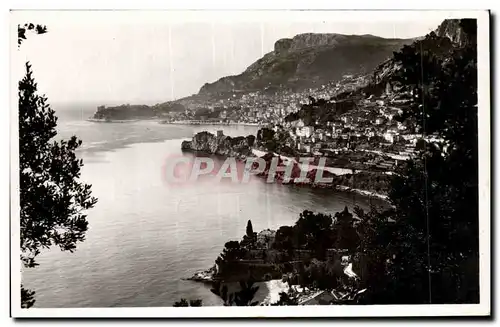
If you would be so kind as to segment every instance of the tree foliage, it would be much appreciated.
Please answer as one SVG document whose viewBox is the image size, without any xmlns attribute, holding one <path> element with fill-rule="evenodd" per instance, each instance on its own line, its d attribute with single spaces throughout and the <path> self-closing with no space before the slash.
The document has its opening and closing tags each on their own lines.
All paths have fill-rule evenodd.
<svg viewBox="0 0 500 327">
<path fill-rule="evenodd" d="M 282 292 L 279 294 L 280 296 L 279 300 L 276 302 L 271 304 L 271 306 L 294 306 L 298 305 L 298 299 L 297 295 L 293 292 L 289 291 L 288 293 L 286 292 Z"/>
<path fill-rule="evenodd" d="M 83 164 L 82 160 L 76 158 L 75 150 L 83 143 L 74 136 L 70 140 L 53 141 L 56 135 L 57 118 L 54 112 L 47 103 L 47 98 L 37 93 L 37 87 L 30 64 L 26 63 L 26 76 L 18 83 L 19 146 L 20 198 L 20 238 L 21 260 L 24 267 L 28 268 L 36 266 L 35 258 L 43 248 L 48 248 L 55 245 L 64 251 L 75 251 L 77 243 L 83 241 L 88 227 L 86 216 L 82 211 L 92 208 L 98 200 L 91 196 L 91 185 L 80 182 L 80 171 Z M 18 45 L 26 38 L 25 33 L 32 30 L 39 34 L 46 33 L 46 28 L 40 25 L 27 24 L 18 27 Z M 31 307 L 34 302 L 34 292 L 21 288 L 21 295 L 22 307 Z"/>
<path fill-rule="evenodd" d="M 248 220 L 246 230 L 246 236 L 251 237 L 253 237 L 254 234 L 252 225 L 251 220 Z"/>
<path fill-rule="evenodd" d="M 63 140 L 58 142 L 50 140 L 56 135 L 57 119 L 54 112 L 46 102 L 46 98 L 37 94 L 37 85 L 33 79 L 31 67 L 27 62 L 26 67 L 26 75 L 19 83 L 19 146 L 21 226 L 21 259 L 26 267 L 32 267 L 36 265 L 35 258 L 42 248 L 48 248 L 53 245 L 59 246 L 62 250 L 73 251 L 76 247 L 76 243 L 84 240 L 88 224 L 83 210 L 92 208 L 98 200 L 91 196 L 91 185 L 80 182 L 80 170 L 83 165 L 83 161 L 76 158 L 75 150 L 81 145 L 81 141 L 74 136 L 68 141 Z"/>
<path fill-rule="evenodd" d="M 18 25 L 18 46 L 20 46 L 25 39 L 26 41 L 26 32 L 31 31 L 37 34 L 42 34 L 47 33 L 47 29 L 46 26 L 37 24 L 36 25 L 31 23 L 27 23 L 23 25 Z"/>
<path fill-rule="evenodd" d="M 201 307 L 202 305 L 202 299 L 190 300 L 189 301 L 183 298 L 179 301 L 176 301 L 173 305 L 173 307 Z"/>
<path fill-rule="evenodd" d="M 35 302 L 35 297 L 34 299 L 35 293 L 36 292 L 31 290 L 25 289 L 21 284 L 21 308 L 29 308 L 33 306 Z"/>
<path fill-rule="evenodd" d="M 477 63 L 475 20 L 462 20 L 460 24 L 467 36 L 467 41 L 464 46 L 449 46 L 449 42 L 431 33 L 425 40 L 404 48 L 393 56 L 403 67 L 394 79 L 402 85 L 402 91 L 411 94 L 411 104 L 401 119 L 413 119 L 424 137 L 432 136 L 438 140 L 426 142 L 418 155 L 399 170 L 392 180 L 389 196 L 394 208 L 385 213 L 367 213 L 371 226 L 365 226 L 362 249 L 370 259 L 371 280 L 365 300 L 371 303 L 474 303 L 479 300 L 478 258 L 479 254 L 478 233 L 478 194 Z M 394 221 L 389 223 L 388 216 Z"/>
<path fill-rule="evenodd" d="M 254 282 L 251 280 L 243 280 L 239 282 L 240 290 L 236 292 L 229 293 L 228 286 L 220 282 L 216 282 L 211 290 L 211 292 L 218 296 L 223 300 L 224 306 L 254 306 L 258 305 L 258 302 L 253 300 L 254 297 L 259 288 L 258 286 L 253 286 Z"/>
</svg>

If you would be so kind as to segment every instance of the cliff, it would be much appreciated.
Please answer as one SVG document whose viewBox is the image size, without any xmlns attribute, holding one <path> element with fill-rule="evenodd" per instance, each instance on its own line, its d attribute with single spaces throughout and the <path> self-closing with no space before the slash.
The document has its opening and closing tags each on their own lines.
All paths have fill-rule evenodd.
<svg viewBox="0 0 500 327">
<path fill-rule="evenodd" d="M 449 19 L 442 22 L 436 30 L 423 37 L 416 39 L 411 45 L 404 45 L 402 51 L 406 47 L 413 47 L 417 53 L 424 51 L 432 51 L 432 53 L 443 59 L 447 57 L 452 49 L 456 47 L 462 47 L 469 41 L 459 19 Z M 369 84 L 361 90 L 367 94 L 372 94 L 379 95 L 384 92 L 391 91 L 398 87 L 392 80 L 392 78 L 402 66 L 393 59 L 395 58 L 391 58 L 379 64 L 372 72 Z M 470 27 L 470 22 L 468 22 L 467 27 Z"/>
<path fill-rule="evenodd" d="M 217 135 L 204 131 L 199 133 L 198 133 L 193 137 L 191 141 L 183 141 L 181 147 L 182 150 L 187 151 L 194 151 L 230 157 L 243 158 L 253 156 L 252 151 L 252 146 L 254 145 L 255 137 L 251 135 L 245 137 L 241 136 L 233 138 L 219 133 Z"/>
<path fill-rule="evenodd" d="M 467 41 L 466 34 L 460 24 L 460 19 L 448 19 L 443 21 L 435 31 L 436 35 L 441 37 L 445 37 L 449 39 L 454 43 L 460 46 L 464 46 Z"/>
<path fill-rule="evenodd" d="M 315 34 L 311 33 L 297 35 L 291 39 L 280 39 L 275 43 L 273 52 L 268 53 L 251 65 L 242 74 L 224 77 L 213 83 L 207 83 L 200 90 L 199 94 L 214 94 L 228 92 L 233 90 L 246 91 L 259 90 L 269 87 L 279 87 L 284 86 L 299 89 L 319 86 L 325 83 L 340 79 L 343 75 L 365 73 L 374 69 L 377 65 L 390 57 L 394 51 L 400 49 L 403 45 L 412 43 L 413 39 L 386 39 L 370 35 Z"/>
</svg>

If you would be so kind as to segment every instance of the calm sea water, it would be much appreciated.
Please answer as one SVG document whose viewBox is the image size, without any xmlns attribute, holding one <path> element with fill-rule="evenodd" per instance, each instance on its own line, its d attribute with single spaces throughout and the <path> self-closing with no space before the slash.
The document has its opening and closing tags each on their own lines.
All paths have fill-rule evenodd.
<svg viewBox="0 0 500 327">
<path fill-rule="evenodd" d="M 54 107 L 59 117 L 58 137 L 67 138 L 74 134 L 84 141 L 78 156 L 83 158 L 82 180 L 92 185 L 93 195 L 100 199 L 95 207 L 88 211 L 89 230 L 85 242 L 79 244 L 75 253 L 62 252 L 57 248 L 43 251 L 38 259 L 39 267 L 24 271 L 22 276 L 25 286 L 36 291 L 36 307 L 113 307 L 136 306 L 169 306 L 182 297 L 190 299 L 202 298 L 204 305 L 220 305 L 221 301 L 205 285 L 180 279 L 192 275 L 195 271 L 211 267 L 227 240 L 239 240 L 244 235 L 247 221 L 251 219 L 255 231 L 294 224 L 302 210 L 308 209 L 332 214 L 354 204 L 367 208 L 368 200 L 363 197 L 326 190 L 314 190 L 270 184 L 255 179 L 250 184 L 219 183 L 209 179 L 181 187 L 166 184 L 162 176 L 162 167 L 167 157 L 174 155 L 185 155 L 180 150 L 181 141 L 202 130 L 214 131 L 223 127 L 225 134 L 233 136 L 255 134 L 256 127 L 183 126 L 161 125 L 154 121 L 144 121 L 125 123 L 96 123 L 85 121 L 95 109 L 84 106 L 74 106 L 70 109 Z M 258 297 L 263 298 L 266 294 L 266 287 L 260 287 Z"/>
</svg>

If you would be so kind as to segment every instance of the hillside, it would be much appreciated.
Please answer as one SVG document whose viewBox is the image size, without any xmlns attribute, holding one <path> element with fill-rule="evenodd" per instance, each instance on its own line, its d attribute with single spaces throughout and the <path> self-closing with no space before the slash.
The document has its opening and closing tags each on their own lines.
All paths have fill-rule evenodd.
<svg viewBox="0 0 500 327">
<path fill-rule="evenodd" d="M 464 31 L 462 29 L 459 24 L 461 20 L 455 19 L 447 19 L 442 22 L 435 31 L 431 32 L 427 36 L 416 39 L 414 44 L 404 44 L 402 51 L 406 47 L 412 46 L 417 48 L 420 51 L 430 51 L 442 58 L 446 57 L 452 48 L 458 46 L 463 46 L 465 42 L 467 42 Z M 379 64 L 373 71 L 371 77 L 370 85 L 362 91 L 368 94 L 380 95 L 387 87 L 387 83 L 391 83 L 390 87 L 391 89 L 395 87 L 392 82 L 393 76 L 400 68 L 393 57 Z"/>
<path fill-rule="evenodd" d="M 300 89 L 319 86 L 325 83 L 339 79 L 344 75 L 366 73 L 374 69 L 379 64 L 390 57 L 394 51 L 399 50 L 403 45 L 412 43 L 413 39 L 386 39 L 370 35 L 315 34 L 310 33 L 306 34 L 300 34 L 290 39 L 281 39 L 276 42 L 273 51 L 268 53 L 251 65 L 242 74 L 224 77 L 213 83 L 206 83 L 200 90 L 199 94 L 212 94 L 228 92 L 233 90 L 244 91 L 260 90 L 269 86 L 286 86 L 287 88 Z"/>
</svg>

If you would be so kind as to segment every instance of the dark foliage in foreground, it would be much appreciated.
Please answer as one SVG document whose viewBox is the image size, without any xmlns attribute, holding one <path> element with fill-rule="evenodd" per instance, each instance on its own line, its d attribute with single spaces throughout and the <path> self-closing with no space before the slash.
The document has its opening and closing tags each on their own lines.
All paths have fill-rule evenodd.
<svg viewBox="0 0 500 327">
<path fill-rule="evenodd" d="M 236 292 L 230 293 L 228 289 L 228 286 L 223 284 L 224 283 L 217 282 L 211 290 L 211 292 L 218 296 L 223 300 L 224 306 L 254 306 L 258 305 L 258 302 L 253 300 L 254 297 L 259 288 L 258 286 L 253 286 L 254 282 L 250 280 L 248 281 L 240 281 L 240 290 Z"/>
<path fill-rule="evenodd" d="M 285 292 L 281 292 L 280 295 L 280 299 L 276 302 L 271 304 L 271 306 L 289 306 L 298 305 L 298 301 L 296 297 L 296 296 L 289 294 Z"/>
<path fill-rule="evenodd" d="M 83 241 L 88 227 L 86 216 L 82 211 L 92 208 L 98 200 L 91 196 L 91 185 L 85 184 L 79 181 L 81 168 L 83 164 L 82 160 L 76 159 L 75 150 L 83 143 L 74 136 L 68 141 L 64 140 L 57 142 L 52 140 L 56 135 L 57 118 L 54 112 L 47 103 L 47 98 L 37 94 L 37 87 L 30 64 L 26 62 L 26 75 L 19 83 L 18 87 L 19 103 L 19 160 L 20 182 L 20 238 L 21 260 L 24 267 L 29 268 L 37 266 L 35 259 L 43 248 L 47 249 L 55 245 L 64 251 L 75 251 L 77 243 Z M 21 44 L 27 30 L 34 30 L 39 34 L 46 33 L 46 28 L 39 25 L 27 24 L 18 28 L 18 44 Z M 34 292 L 21 287 L 21 306 L 26 309 L 34 304 Z"/>
<path fill-rule="evenodd" d="M 20 46 L 25 39 L 26 41 L 26 32 L 31 31 L 37 34 L 42 34 L 47 33 L 47 29 L 46 26 L 37 24 L 36 25 L 31 23 L 27 23 L 23 25 L 18 25 L 18 46 Z"/>
<path fill-rule="evenodd" d="M 173 306 L 174 307 L 201 307 L 202 305 L 202 301 L 201 299 L 191 300 L 188 302 L 186 299 L 182 298 L 181 300 L 174 303 Z"/>
<path fill-rule="evenodd" d="M 428 141 L 419 143 L 417 155 L 400 168 L 391 180 L 389 195 L 392 207 L 386 210 L 374 207 L 367 213 L 357 207 L 355 214 L 360 218 L 355 233 L 351 233 L 347 211 L 335 214 L 336 227 L 332 229 L 332 217 L 305 211 L 294 226 L 284 226 L 277 230 L 274 247 L 280 249 L 293 249 L 302 248 L 313 250 L 315 258 L 320 258 L 327 247 L 346 248 L 355 253 L 353 260 L 362 277 L 359 285 L 349 286 L 353 295 L 344 304 L 427 304 L 478 303 L 479 299 L 478 136 L 476 20 L 465 19 L 460 21 L 466 40 L 461 46 L 455 45 L 433 33 L 394 54 L 394 60 L 403 67 L 393 76 L 393 82 L 398 83 L 402 91 L 410 95 L 411 103 L 399 119 L 413 123 Z M 327 283 L 330 267 L 323 261 L 314 261 L 298 270 L 296 283 L 328 290 L 346 283 Z M 280 299 L 275 305 L 289 305 L 294 303 L 288 294 L 281 294 Z M 258 139 L 267 139 L 264 134 Z M 339 235 L 344 241 L 340 244 Z M 333 230 L 343 231 L 336 234 Z"/>
<path fill-rule="evenodd" d="M 21 307 L 24 308 L 29 308 L 33 306 L 35 302 L 35 298 L 34 297 L 35 295 L 35 291 L 30 290 L 26 289 L 21 285 Z"/>
<path fill-rule="evenodd" d="M 394 207 L 392 211 L 360 213 L 365 225 L 365 233 L 362 238 L 362 250 L 369 260 L 368 269 L 371 275 L 365 282 L 369 290 L 363 298 L 366 303 L 390 304 L 433 303 L 478 303 L 479 297 L 478 191 L 477 69 L 476 35 L 475 20 L 462 20 L 461 25 L 467 36 L 466 46 L 450 48 L 443 54 L 426 50 L 422 43 L 440 42 L 440 38 L 432 34 L 395 54 L 395 59 L 401 63 L 403 68 L 395 78 L 412 96 L 412 104 L 401 119 L 413 119 L 425 137 L 431 135 L 443 141 L 429 141 L 415 158 L 396 174 L 391 184 L 390 199 Z M 388 218 L 394 219 L 392 224 Z"/>
</svg>

